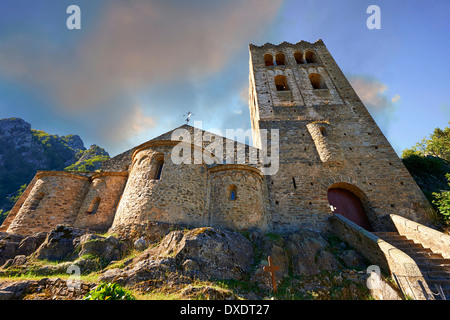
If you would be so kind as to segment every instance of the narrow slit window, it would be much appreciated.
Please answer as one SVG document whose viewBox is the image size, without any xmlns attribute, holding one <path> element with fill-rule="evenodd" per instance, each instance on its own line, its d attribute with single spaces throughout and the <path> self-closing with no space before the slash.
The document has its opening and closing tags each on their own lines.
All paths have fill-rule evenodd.
<svg viewBox="0 0 450 320">
<path fill-rule="evenodd" d="M 237 199 L 237 189 L 235 185 L 230 185 L 228 188 L 228 199 L 233 201 Z"/>
<path fill-rule="evenodd" d="M 86 215 L 87 214 L 93 215 L 97 213 L 101 200 L 100 197 L 96 197 L 89 206 L 88 211 L 86 211 Z"/>
<path fill-rule="evenodd" d="M 292 178 L 294 189 L 297 189 L 296 180 L 295 182 L 295 177 L 292 177 Z"/>
<path fill-rule="evenodd" d="M 163 167 L 164 163 L 164 160 L 162 159 L 157 161 L 156 166 L 155 180 L 160 180 Z"/>
<path fill-rule="evenodd" d="M 30 205 L 30 210 L 36 210 L 39 206 L 41 202 L 45 195 L 44 193 L 39 193 L 39 194 L 35 196 Z"/>
</svg>

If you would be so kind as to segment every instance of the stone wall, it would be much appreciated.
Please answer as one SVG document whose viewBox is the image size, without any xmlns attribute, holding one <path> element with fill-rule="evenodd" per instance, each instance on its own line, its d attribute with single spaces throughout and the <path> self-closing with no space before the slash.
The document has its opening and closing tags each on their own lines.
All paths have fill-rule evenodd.
<svg viewBox="0 0 450 320">
<path fill-rule="evenodd" d="M 92 174 L 90 186 L 73 224 L 75 228 L 87 229 L 95 231 L 107 231 L 112 224 L 118 204 L 127 180 L 128 174 L 121 172 L 104 172 Z"/>
<path fill-rule="evenodd" d="M 14 219 L 8 227 L 7 232 L 16 233 L 26 235 L 36 232 L 49 231 L 59 224 L 73 224 L 75 218 L 77 214 L 89 186 L 89 178 L 81 175 L 63 172 L 39 171 L 36 175 L 33 187 Z"/>
<path fill-rule="evenodd" d="M 198 164 L 176 164 L 172 162 L 170 157 L 174 144 L 170 142 L 157 142 L 149 144 L 137 150 L 133 156 L 133 163 L 126 186 L 113 223 L 112 230 L 121 225 L 128 224 L 140 224 L 149 221 L 184 224 L 192 226 L 200 226 L 205 224 L 209 172 L 205 165 Z M 155 179 L 156 157 L 164 158 L 164 163 L 160 179 Z"/>
<path fill-rule="evenodd" d="M 258 170 L 246 166 L 238 165 L 228 165 L 224 166 L 218 166 L 210 169 L 211 175 L 211 203 L 209 209 L 209 217 L 208 226 L 224 227 L 236 230 L 252 229 L 267 230 L 268 226 L 268 217 L 265 211 L 264 187 L 263 178 Z"/>
<path fill-rule="evenodd" d="M 314 43 L 302 42 L 295 44 L 283 43 L 279 45 L 266 44 L 261 46 L 250 45 L 250 86 L 249 103 L 254 133 L 253 141 L 258 145 L 261 141 L 259 135 L 261 129 L 279 129 L 280 156 L 280 165 L 278 173 L 267 178 L 273 227 L 274 231 L 292 230 L 306 224 L 318 229 L 325 230 L 328 226 L 327 219 L 332 213 L 329 206 L 327 195 L 329 187 L 337 185 L 351 191 L 357 190 L 357 195 L 363 203 L 370 222 L 375 230 L 382 230 L 384 226 L 381 218 L 387 214 L 394 213 L 422 223 L 428 223 L 430 219 L 428 214 L 431 207 L 423 194 L 357 95 L 321 40 Z M 264 62 L 264 54 L 274 55 L 283 52 L 286 58 L 284 65 L 266 66 Z M 320 74 L 327 89 L 314 89 L 308 76 L 313 73 Z M 278 91 L 274 84 L 274 77 L 282 74 L 287 78 L 288 90 Z M 308 63 L 304 57 L 299 65 L 293 55 L 299 52 L 305 57 L 308 52 L 314 52 L 316 58 Z"/>
</svg>

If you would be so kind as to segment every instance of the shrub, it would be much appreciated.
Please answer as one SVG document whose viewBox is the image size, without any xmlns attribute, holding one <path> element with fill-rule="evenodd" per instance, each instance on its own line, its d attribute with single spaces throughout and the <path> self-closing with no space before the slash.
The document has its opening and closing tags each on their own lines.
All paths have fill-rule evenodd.
<svg viewBox="0 0 450 320">
<path fill-rule="evenodd" d="M 437 192 L 432 193 L 432 195 L 434 199 L 432 202 L 436 207 L 438 210 L 439 214 L 444 221 L 450 221 L 450 191 L 443 191 L 439 193 Z M 450 174 L 446 174 L 446 178 L 450 181 Z"/>
<path fill-rule="evenodd" d="M 98 286 L 94 289 L 89 292 L 82 300 L 136 300 L 132 293 L 121 286 L 115 283 L 103 283 Z"/>
</svg>

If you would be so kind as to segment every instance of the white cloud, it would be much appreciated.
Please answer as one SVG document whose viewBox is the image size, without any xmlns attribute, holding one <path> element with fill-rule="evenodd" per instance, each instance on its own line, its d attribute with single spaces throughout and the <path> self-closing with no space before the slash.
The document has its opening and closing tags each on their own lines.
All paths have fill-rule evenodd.
<svg viewBox="0 0 450 320">
<path fill-rule="evenodd" d="M 397 94 L 390 100 L 394 103 L 398 102 L 401 98 L 402 97 L 398 94 Z"/>
</svg>

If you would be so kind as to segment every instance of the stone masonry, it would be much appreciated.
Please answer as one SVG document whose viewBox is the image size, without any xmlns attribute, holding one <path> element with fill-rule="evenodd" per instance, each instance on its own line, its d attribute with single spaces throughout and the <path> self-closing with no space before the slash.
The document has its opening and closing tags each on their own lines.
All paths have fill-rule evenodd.
<svg viewBox="0 0 450 320">
<path fill-rule="evenodd" d="M 40 231 L 49 231 L 59 224 L 68 224 L 78 228 L 119 233 L 126 226 L 157 222 L 198 227 L 208 226 L 242 230 L 255 229 L 267 232 L 295 231 L 308 226 L 321 231 L 330 229 L 328 218 L 334 214 L 328 199 L 330 189 L 348 190 L 362 205 L 364 212 L 374 230 L 384 230 L 383 217 L 393 213 L 421 223 L 428 223 L 430 205 L 351 86 L 322 41 L 311 43 L 303 41 L 296 44 L 284 43 L 277 45 L 268 43 L 262 46 L 250 45 L 249 102 L 254 148 L 187 125 L 177 128 L 106 161 L 99 172 L 38 172 L 1 226 L 0 230 L 26 235 Z M 264 174 L 265 165 L 261 163 L 263 143 L 262 134 L 264 129 L 270 132 L 276 129 L 279 133 L 279 166 L 276 174 Z M 173 163 L 174 148 L 181 142 L 192 150 L 192 154 L 186 155 L 186 163 Z M 174 132 L 181 129 L 189 133 L 190 139 L 173 137 Z M 244 150 L 245 162 L 237 162 L 238 150 Z M 254 151 L 259 156 L 257 164 L 249 160 Z M 213 141 L 219 143 L 224 148 L 210 148 Z M 198 162 L 194 151 L 198 151 L 204 156 Z M 226 159 L 231 145 L 233 159 Z M 277 142 L 269 139 L 269 148 Z M 198 136 L 208 138 L 198 142 Z"/>
</svg>

